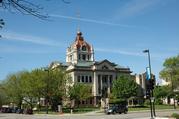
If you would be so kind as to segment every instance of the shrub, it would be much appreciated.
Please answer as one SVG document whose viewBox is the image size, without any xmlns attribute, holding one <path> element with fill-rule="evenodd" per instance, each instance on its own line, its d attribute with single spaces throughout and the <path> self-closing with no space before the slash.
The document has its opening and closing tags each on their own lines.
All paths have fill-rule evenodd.
<svg viewBox="0 0 179 119">
<path fill-rule="evenodd" d="M 175 113 L 174 112 L 171 116 L 177 119 L 179 119 L 179 114 Z"/>
<path fill-rule="evenodd" d="M 164 102 L 160 99 L 156 99 L 155 102 L 155 104 L 162 105 L 163 103 Z"/>
<path fill-rule="evenodd" d="M 150 105 L 150 101 L 147 99 L 146 101 L 145 99 L 144 105 Z"/>
</svg>

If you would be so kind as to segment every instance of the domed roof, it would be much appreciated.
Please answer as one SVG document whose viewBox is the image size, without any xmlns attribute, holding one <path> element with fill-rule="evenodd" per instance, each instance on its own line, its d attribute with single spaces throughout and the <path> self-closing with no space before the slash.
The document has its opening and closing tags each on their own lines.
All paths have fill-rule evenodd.
<svg viewBox="0 0 179 119">
<path fill-rule="evenodd" d="M 73 48 L 75 48 L 79 49 L 85 46 L 88 51 L 91 51 L 91 47 L 92 49 L 91 45 L 90 45 L 86 42 L 82 36 L 82 32 L 78 31 L 77 34 L 75 41 L 72 45 Z"/>
</svg>

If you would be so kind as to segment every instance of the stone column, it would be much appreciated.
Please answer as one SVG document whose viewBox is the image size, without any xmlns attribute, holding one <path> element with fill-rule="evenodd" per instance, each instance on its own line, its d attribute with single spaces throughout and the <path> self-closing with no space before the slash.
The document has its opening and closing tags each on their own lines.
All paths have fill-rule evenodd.
<svg viewBox="0 0 179 119">
<path fill-rule="evenodd" d="M 110 90 L 110 75 L 107 75 L 107 90 L 108 96 L 109 98 Z"/>
<path fill-rule="evenodd" d="M 98 85 L 96 73 L 94 70 L 93 81 L 92 79 L 93 85 L 93 91 L 94 101 L 93 102 L 95 107 L 97 105 L 96 101 L 96 97 L 98 93 L 97 91 L 99 90 L 97 90 L 98 88 L 97 84 Z"/>
<path fill-rule="evenodd" d="M 103 75 L 100 76 L 101 86 L 101 93 L 102 95 L 102 91 L 103 83 L 102 85 Z"/>
<path fill-rule="evenodd" d="M 101 90 L 100 88 L 101 95 L 102 97 L 102 91 L 103 85 L 102 80 L 103 82 L 103 75 L 100 76 Z M 101 97 L 101 108 L 102 110 L 105 106 L 105 102 L 104 98 Z"/>
</svg>

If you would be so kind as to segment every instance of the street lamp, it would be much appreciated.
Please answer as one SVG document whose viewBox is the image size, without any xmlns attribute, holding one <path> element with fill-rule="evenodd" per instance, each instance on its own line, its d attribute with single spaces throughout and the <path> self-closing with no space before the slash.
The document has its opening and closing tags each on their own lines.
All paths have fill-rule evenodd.
<svg viewBox="0 0 179 119">
<path fill-rule="evenodd" d="M 49 76 L 49 68 L 48 67 L 43 70 L 48 72 L 48 74 L 46 80 L 46 98 L 45 96 L 46 104 L 46 114 L 48 114 L 48 108 L 49 98 L 48 94 L 49 90 L 49 82 L 48 84 Z"/>
<path fill-rule="evenodd" d="M 174 90 L 173 81 L 173 69 L 171 67 L 171 69 L 170 73 L 169 71 L 170 75 L 171 80 L 170 78 L 171 82 L 171 87 L 173 98 L 173 103 L 174 109 L 176 109 L 175 102 Z"/>
<path fill-rule="evenodd" d="M 150 90 L 151 95 L 149 99 L 150 101 L 151 114 L 151 118 L 153 118 L 153 116 L 156 116 L 155 111 L 154 99 L 153 94 L 153 88 L 148 89 Z M 149 81 L 150 83 L 155 81 L 154 80 L 152 77 L 151 68 L 150 56 L 150 52 L 149 49 L 147 49 L 143 51 L 143 53 L 147 53 L 148 54 L 148 58 L 149 72 Z M 150 85 L 151 87 L 151 84 Z M 152 110 L 153 110 L 153 111 L 152 112 Z"/>
</svg>

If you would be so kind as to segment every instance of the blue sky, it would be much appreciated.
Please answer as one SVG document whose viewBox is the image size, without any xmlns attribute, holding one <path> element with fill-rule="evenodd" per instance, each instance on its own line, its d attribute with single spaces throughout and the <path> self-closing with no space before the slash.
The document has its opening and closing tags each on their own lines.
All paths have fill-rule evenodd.
<svg viewBox="0 0 179 119">
<path fill-rule="evenodd" d="M 59 0 L 43 1 L 45 0 L 38 0 L 38 4 L 41 4 L 44 8 L 43 12 L 51 16 L 48 21 L 44 21 L 31 16 L 5 11 L 0 8 L 0 17 L 4 19 L 6 23 L 3 29 L 0 30 L 0 34 L 4 37 L 0 41 L 0 80 L 5 79 L 9 73 L 15 73 L 22 70 L 29 70 L 46 66 L 53 61 L 65 61 L 66 49 L 74 40 L 76 36 L 77 28 L 79 26 L 86 41 L 93 45 L 95 52 L 95 60 L 100 60 L 107 59 L 120 65 L 130 68 L 134 73 L 140 73 L 144 71 L 148 64 L 147 55 L 141 52 L 145 49 L 150 49 L 151 57 L 152 71 L 158 78 L 158 74 L 162 69 L 162 64 L 167 57 L 176 56 L 179 52 L 179 1 L 177 0 L 112 0 L 114 1 L 106 0 L 65 0 L 70 2 L 70 4 L 66 4 Z M 79 18 L 77 14 L 81 14 Z"/>
</svg>

